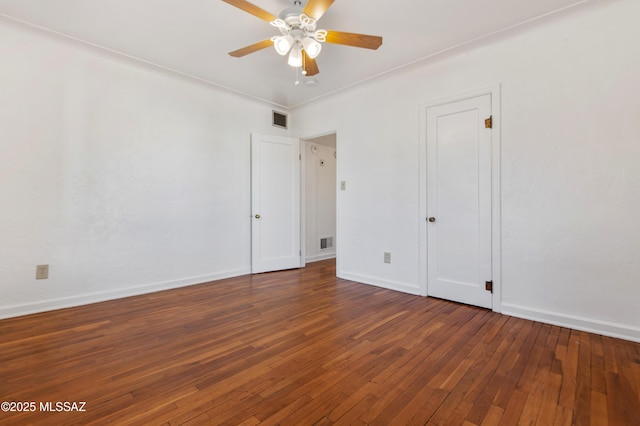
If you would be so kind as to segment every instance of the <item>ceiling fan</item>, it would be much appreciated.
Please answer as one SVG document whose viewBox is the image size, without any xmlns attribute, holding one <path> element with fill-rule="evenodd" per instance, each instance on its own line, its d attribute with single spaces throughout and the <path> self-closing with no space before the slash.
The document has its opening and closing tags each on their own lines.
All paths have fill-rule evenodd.
<svg viewBox="0 0 640 426">
<path fill-rule="evenodd" d="M 288 59 L 288 64 L 293 67 L 302 67 L 302 74 L 309 76 L 317 75 L 319 71 L 315 58 L 319 55 L 323 42 L 376 50 L 382 43 L 382 37 L 329 30 L 317 29 L 317 22 L 332 4 L 335 0 L 309 0 L 303 9 L 301 0 L 293 0 L 293 6 L 283 10 L 277 17 L 246 0 L 221 0 L 269 23 L 280 30 L 281 35 L 266 39 L 228 53 L 234 57 L 242 57 L 271 46 L 282 56 L 289 54 Z"/>
</svg>

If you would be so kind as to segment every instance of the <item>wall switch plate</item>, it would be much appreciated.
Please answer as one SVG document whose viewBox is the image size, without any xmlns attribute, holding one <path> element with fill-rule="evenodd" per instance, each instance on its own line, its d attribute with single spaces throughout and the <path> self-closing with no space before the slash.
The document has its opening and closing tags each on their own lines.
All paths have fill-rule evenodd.
<svg viewBox="0 0 640 426">
<path fill-rule="evenodd" d="M 341 181 L 340 186 L 341 191 L 345 191 L 346 189 L 346 181 L 342 180 L 344 181 Z"/>
<path fill-rule="evenodd" d="M 390 264 L 391 262 L 391 253 L 389 252 L 384 252 L 384 263 Z"/>
<path fill-rule="evenodd" d="M 50 265 L 47 264 L 43 265 L 37 265 L 36 270 L 36 278 L 37 280 L 44 279 L 48 279 L 49 271 L 49 266 Z"/>
</svg>

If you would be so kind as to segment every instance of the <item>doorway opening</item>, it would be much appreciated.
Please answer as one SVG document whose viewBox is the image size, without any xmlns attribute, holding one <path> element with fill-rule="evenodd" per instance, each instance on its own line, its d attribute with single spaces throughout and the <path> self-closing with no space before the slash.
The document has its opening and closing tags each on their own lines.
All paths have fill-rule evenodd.
<svg viewBox="0 0 640 426">
<path fill-rule="evenodd" d="M 304 263 L 336 258 L 336 240 L 337 236 L 336 211 L 337 161 L 337 137 L 336 132 L 302 140 L 301 145 L 304 175 L 303 194 L 303 253 Z"/>
</svg>

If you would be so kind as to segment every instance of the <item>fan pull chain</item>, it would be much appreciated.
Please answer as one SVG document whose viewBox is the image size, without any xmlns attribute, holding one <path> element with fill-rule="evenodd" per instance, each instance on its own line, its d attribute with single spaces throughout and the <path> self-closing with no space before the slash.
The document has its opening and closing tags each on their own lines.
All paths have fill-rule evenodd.
<svg viewBox="0 0 640 426">
<path fill-rule="evenodd" d="M 306 52 L 303 52 L 302 59 L 303 64 L 302 67 L 302 74 L 306 76 L 307 72 L 306 67 L 306 59 L 307 55 Z"/>
</svg>

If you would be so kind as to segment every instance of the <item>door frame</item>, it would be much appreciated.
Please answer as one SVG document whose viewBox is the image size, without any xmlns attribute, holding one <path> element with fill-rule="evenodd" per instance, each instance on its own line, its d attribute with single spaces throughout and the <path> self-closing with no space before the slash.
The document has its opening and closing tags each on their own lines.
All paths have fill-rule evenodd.
<svg viewBox="0 0 640 426">
<path fill-rule="evenodd" d="M 337 160 L 341 157 L 338 153 L 338 148 L 340 145 L 338 142 L 338 130 L 330 130 L 311 136 L 300 138 L 300 222 L 300 245 L 302 252 L 302 259 L 300 263 L 302 269 L 307 265 L 307 194 L 306 190 L 307 176 L 307 151 L 305 148 L 305 142 L 314 139 L 329 135 L 336 135 L 336 175 L 334 184 L 336 187 L 336 211 L 334 212 L 336 216 L 336 233 L 334 242 L 336 251 L 336 274 L 338 270 L 338 245 L 340 242 L 338 226 L 339 217 L 338 212 L 340 208 L 339 204 L 338 181 L 340 162 Z"/>
<path fill-rule="evenodd" d="M 339 223 L 340 215 L 338 214 L 340 210 L 340 200 L 338 184 L 338 178 L 340 175 L 340 164 L 339 159 L 340 157 L 339 146 L 340 148 L 338 130 L 330 130 L 305 137 L 300 137 L 301 161 L 301 185 L 300 192 L 301 236 L 301 253 L 302 251 L 301 267 L 306 267 L 306 191 L 305 187 L 306 179 L 306 149 L 304 149 L 304 142 L 310 139 L 314 139 L 320 137 L 335 134 L 336 140 L 336 213 L 336 233 L 335 237 L 336 261 L 336 275 L 339 270 L 340 234 L 340 227 Z"/>
<path fill-rule="evenodd" d="M 427 231 L 428 233 L 427 219 L 427 112 L 429 108 L 473 98 L 487 94 L 491 95 L 491 114 L 493 118 L 492 135 L 492 156 L 491 161 L 492 185 L 492 230 L 491 234 L 492 246 L 491 252 L 492 258 L 492 279 L 493 283 L 492 308 L 494 312 L 501 312 L 501 224 L 501 87 L 499 83 L 489 86 L 435 99 L 420 105 L 419 164 L 419 276 L 420 295 L 428 296 Z"/>
</svg>

